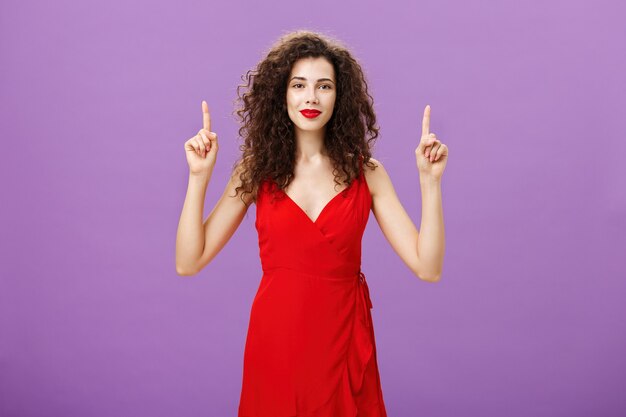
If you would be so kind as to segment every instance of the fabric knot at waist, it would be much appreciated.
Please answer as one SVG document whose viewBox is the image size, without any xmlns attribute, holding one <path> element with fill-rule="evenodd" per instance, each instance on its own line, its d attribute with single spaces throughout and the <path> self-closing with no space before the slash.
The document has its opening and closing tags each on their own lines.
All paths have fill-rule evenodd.
<svg viewBox="0 0 626 417">
<path fill-rule="evenodd" d="M 363 309 L 363 320 L 367 327 L 372 326 L 371 320 L 371 316 L 368 310 L 374 307 L 373 306 L 370 297 L 369 290 L 366 279 L 365 275 L 359 268 L 358 277 L 358 291 L 360 295 L 362 301 Z"/>
</svg>

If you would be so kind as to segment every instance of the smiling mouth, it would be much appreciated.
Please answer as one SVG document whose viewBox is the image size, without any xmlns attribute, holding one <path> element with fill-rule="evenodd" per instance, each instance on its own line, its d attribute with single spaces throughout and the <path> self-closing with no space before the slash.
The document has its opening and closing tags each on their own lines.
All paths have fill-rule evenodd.
<svg viewBox="0 0 626 417">
<path fill-rule="evenodd" d="M 304 110 L 300 112 L 302 115 L 308 118 L 314 118 L 318 116 L 322 113 L 318 111 L 310 111 Z"/>
</svg>

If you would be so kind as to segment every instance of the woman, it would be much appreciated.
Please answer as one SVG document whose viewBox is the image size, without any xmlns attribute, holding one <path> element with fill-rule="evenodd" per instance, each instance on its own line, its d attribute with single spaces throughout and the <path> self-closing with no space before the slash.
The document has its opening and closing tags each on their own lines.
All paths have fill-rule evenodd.
<svg viewBox="0 0 626 417">
<path fill-rule="evenodd" d="M 383 165 L 371 156 L 371 144 L 378 135 L 372 103 L 361 67 L 341 43 L 324 35 L 307 31 L 297 31 L 281 37 L 255 69 L 247 73 L 247 92 L 239 96 L 243 104 L 237 112 L 243 123 L 238 133 L 244 138 L 241 158 L 233 166 L 232 174 L 223 194 L 206 220 L 202 223 L 203 203 L 218 151 L 217 134 L 212 131 L 207 103 L 202 101 L 204 128 L 184 144 L 190 171 L 188 190 L 178 228 L 176 250 L 177 271 L 181 275 L 195 275 L 215 257 L 237 229 L 252 201 L 256 204 L 256 222 L 263 275 L 252 305 L 244 355 L 243 377 L 238 416 L 242 417 L 333 416 L 386 416 L 378 369 L 368 286 L 360 267 L 362 235 L 371 209 L 389 243 L 416 276 L 431 283 L 440 280 L 444 251 L 444 232 L 441 199 L 441 179 L 449 150 L 429 130 L 430 106 L 424 110 L 421 141 L 415 150 L 423 201 L 421 232 L 417 230 L 398 199 Z"/>
</svg>

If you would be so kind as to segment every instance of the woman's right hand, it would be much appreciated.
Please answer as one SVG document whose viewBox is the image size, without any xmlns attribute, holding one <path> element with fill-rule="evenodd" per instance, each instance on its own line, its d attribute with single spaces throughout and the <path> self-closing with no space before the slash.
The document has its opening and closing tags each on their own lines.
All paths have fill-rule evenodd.
<svg viewBox="0 0 626 417">
<path fill-rule="evenodd" d="M 210 131 L 210 116 L 207 103 L 203 99 L 202 103 L 203 119 L 203 128 L 193 137 L 187 140 L 184 145 L 187 160 L 191 174 L 197 175 L 200 174 L 210 174 L 215 164 L 218 149 L 217 134 Z"/>
</svg>

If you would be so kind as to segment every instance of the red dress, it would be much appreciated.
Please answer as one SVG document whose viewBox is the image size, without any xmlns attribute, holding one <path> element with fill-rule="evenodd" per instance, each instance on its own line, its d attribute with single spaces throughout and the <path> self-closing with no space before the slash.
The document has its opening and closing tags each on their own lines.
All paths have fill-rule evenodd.
<svg viewBox="0 0 626 417">
<path fill-rule="evenodd" d="M 378 368 L 368 286 L 360 269 L 362 236 L 369 217 L 371 196 L 362 169 L 360 175 L 344 190 L 331 199 L 314 222 L 286 193 L 267 180 L 261 185 L 256 203 L 256 219 L 263 276 L 252 304 L 244 354 L 242 387 L 238 412 L 238 417 L 386 417 Z"/>
</svg>

